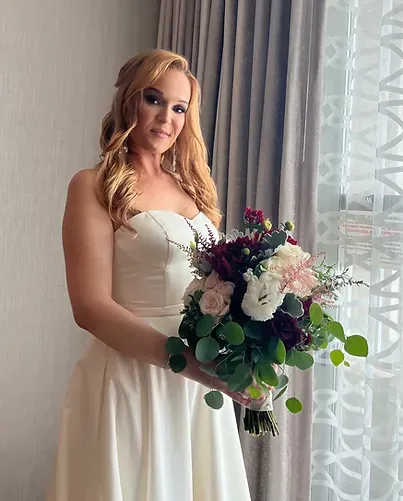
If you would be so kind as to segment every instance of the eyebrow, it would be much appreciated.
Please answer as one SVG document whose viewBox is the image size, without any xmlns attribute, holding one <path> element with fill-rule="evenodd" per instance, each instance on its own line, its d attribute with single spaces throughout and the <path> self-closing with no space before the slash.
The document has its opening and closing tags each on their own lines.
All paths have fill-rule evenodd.
<svg viewBox="0 0 403 501">
<path fill-rule="evenodd" d="M 152 91 L 159 95 L 159 96 L 164 97 L 164 93 L 158 89 L 156 88 L 151 87 L 144 90 L 147 91 Z M 189 103 L 187 101 L 183 100 L 178 100 L 178 102 L 188 105 Z"/>
</svg>

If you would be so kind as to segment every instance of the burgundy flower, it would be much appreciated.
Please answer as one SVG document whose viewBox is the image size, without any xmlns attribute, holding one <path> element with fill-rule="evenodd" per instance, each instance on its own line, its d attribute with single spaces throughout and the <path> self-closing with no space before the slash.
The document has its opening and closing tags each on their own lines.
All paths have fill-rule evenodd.
<svg viewBox="0 0 403 501">
<path fill-rule="evenodd" d="M 278 310 L 274 315 L 272 320 L 267 323 L 267 332 L 270 337 L 274 336 L 282 340 L 287 350 L 288 350 L 300 344 L 305 343 L 306 339 L 306 335 L 298 326 L 297 320 L 289 315 Z"/>
<path fill-rule="evenodd" d="M 310 307 L 313 302 L 312 296 L 302 301 L 303 311 L 304 309 L 304 318 L 307 318 L 309 315 L 309 311 Z"/>
<path fill-rule="evenodd" d="M 249 227 L 255 226 L 263 223 L 265 219 L 263 211 L 259 210 L 255 210 L 248 207 L 247 207 L 244 212 L 244 221 L 246 226 Z"/>
<path fill-rule="evenodd" d="M 234 241 L 226 242 L 222 242 L 213 247 L 209 253 L 204 257 L 218 274 L 222 280 L 236 283 L 242 280 L 243 275 L 250 266 L 251 259 L 258 256 L 260 248 L 259 242 L 253 240 L 247 236 L 243 237 L 239 237 Z M 243 252 L 248 248 L 248 253 Z"/>
<path fill-rule="evenodd" d="M 290 236 L 288 236 L 287 241 L 289 243 L 292 245 L 297 245 L 298 243 L 299 242 Z"/>
</svg>

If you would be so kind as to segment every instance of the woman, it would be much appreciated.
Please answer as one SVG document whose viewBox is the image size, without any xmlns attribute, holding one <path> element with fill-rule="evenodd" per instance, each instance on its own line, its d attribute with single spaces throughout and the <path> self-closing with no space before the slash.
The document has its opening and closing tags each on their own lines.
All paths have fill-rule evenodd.
<svg viewBox="0 0 403 501">
<path fill-rule="evenodd" d="M 60 437 L 53 483 L 49 493 L 48 501 L 246 501 L 250 499 L 231 398 L 226 398 L 224 407 L 219 412 L 209 408 L 202 399 L 212 379 L 201 371 L 191 353 L 187 353 L 187 368 L 180 376 L 167 370 L 166 336 L 177 335 L 183 292 L 192 278 L 186 254 L 170 241 L 188 245 L 193 236 L 191 226 L 206 235 L 208 228 L 215 232 L 220 220 L 215 187 L 209 174 L 199 120 L 199 87 L 184 58 L 167 51 L 155 50 L 131 59 L 120 71 L 111 112 L 104 118 L 101 138 L 102 156 L 97 168 L 78 172 L 70 182 L 63 225 L 63 239 L 68 287 L 74 318 L 79 326 L 93 334 L 94 339 L 87 353 L 77 364 L 62 408 Z M 230 393 L 217 379 L 214 385 L 242 404 L 249 405 L 248 396 Z"/>
</svg>

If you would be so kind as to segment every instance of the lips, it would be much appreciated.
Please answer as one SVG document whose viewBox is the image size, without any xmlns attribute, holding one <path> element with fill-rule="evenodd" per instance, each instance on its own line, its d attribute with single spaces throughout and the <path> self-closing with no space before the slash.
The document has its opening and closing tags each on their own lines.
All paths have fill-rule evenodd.
<svg viewBox="0 0 403 501">
<path fill-rule="evenodd" d="M 162 129 L 152 129 L 151 132 L 156 135 L 163 139 L 166 139 L 170 137 L 171 135 L 166 131 Z"/>
</svg>

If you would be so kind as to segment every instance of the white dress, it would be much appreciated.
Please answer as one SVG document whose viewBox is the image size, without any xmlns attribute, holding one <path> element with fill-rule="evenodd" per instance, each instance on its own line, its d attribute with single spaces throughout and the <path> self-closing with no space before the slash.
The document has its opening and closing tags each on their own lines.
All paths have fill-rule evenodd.
<svg viewBox="0 0 403 501">
<path fill-rule="evenodd" d="M 218 411 L 210 409 L 203 400 L 206 388 L 180 375 L 126 357 L 94 338 L 89 349 L 75 367 L 61 411 L 60 435 L 53 480 L 47 497 L 47 501 L 251 501 L 232 403 L 226 396 L 224 407 Z M 136 238 L 126 229 L 120 228 L 115 234 L 113 297 L 121 305 L 144 319 L 156 329 L 168 336 L 176 335 L 180 321 L 181 298 L 186 287 L 192 278 L 186 254 L 168 240 L 188 245 L 193 236 L 189 224 L 206 235 L 207 226 L 217 233 L 208 218 L 201 212 L 192 221 L 170 211 L 153 210 L 135 215 L 130 222 L 138 233 Z"/>
</svg>

